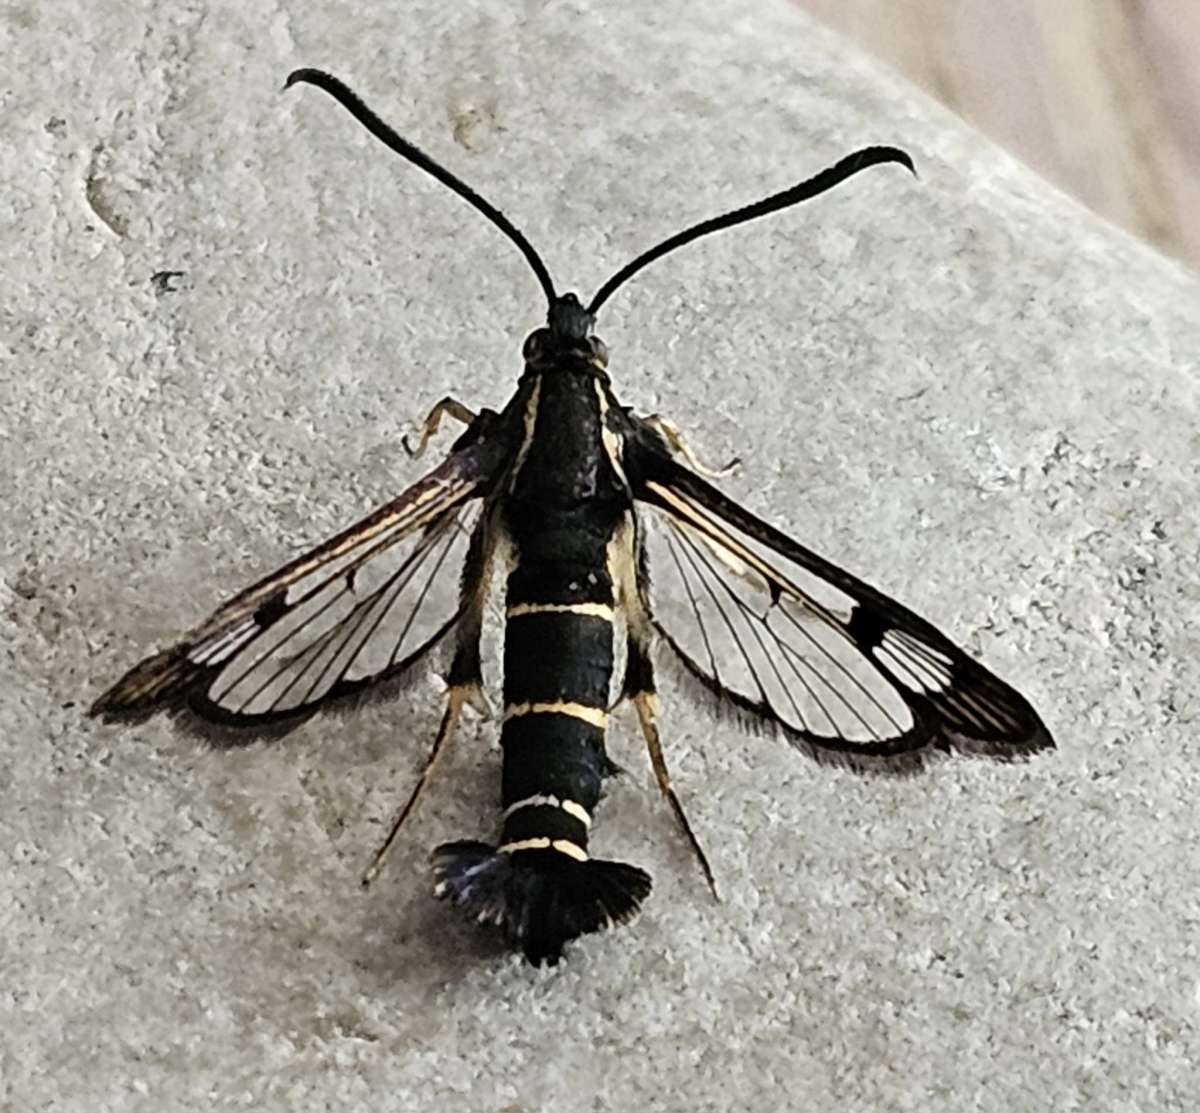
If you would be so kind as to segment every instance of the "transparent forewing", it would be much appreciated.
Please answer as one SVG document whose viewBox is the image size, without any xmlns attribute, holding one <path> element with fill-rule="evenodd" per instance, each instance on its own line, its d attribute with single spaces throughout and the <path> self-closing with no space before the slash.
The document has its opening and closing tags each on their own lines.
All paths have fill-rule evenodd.
<svg viewBox="0 0 1200 1113">
<path fill-rule="evenodd" d="M 139 663 L 96 701 L 91 712 L 107 717 L 142 717 L 161 707 L 184 705 L 206 719 L 241 727 L 300 719 L 325 704 L 399 676 L 455 624 L 461 607 L 460 580 L 472 530 L 479 523 L 484 496 L 508 460 L 503 443 L 482 441 L 453 452 L 440 466 L 364 519 L 235 596 L 177 644 Z"/>
<path fill-rule="evenodd" d="M 378 542 L 361 553 L 342 556 L 290 585 L 278 605 L 279 617 L 242 645 L 236 628 L 220 640 L 193 648 L 188 656 L 196 665 L 222 666 L 193 705 L 203 704 L 220 718 L 292 715 L 401 671 L 428 649 L 452 626 L 459 607 L 459 576 L 478 506 L 445 512 L 414 537 L 398 544 Z"/>
<path fill-rule="evenodd" d="M 709 534 L 664 515 L 650 514 L 644 530 L 651 584 L 649 604 L 658 633 L 685 666 L 717 698 L 755 722 L 772 725 L 812 755 L 846 763 L 898 756 L 923 746 L 929 734 L 895 686 L 846 635 L 836 615 L 846 613 L 851 601 L 823 584 L 810 584 L 812 599 L 821 601 L 814 608 L 800 597 L 778 591 L 744 556 L 722 548 Z"/>
<path fill-rule="evenodd" d="M 774 530 L 682 466 L 657 456 L 634 464 L 640 476 L 637 497 L 658 511 L 646 514 L 642 532 L 650 585 L 647 605 L 659 634 L 692 675 L 727 705 L 777 729 L 814 756 L 852 765 L 910 768 L 920 764 L 922 749 L 951 748 L 1009 758 L 1052 744 L 1030 704 L 918 616 Z"/>
<path fill-rule="evenodd" d="M 776 593 L 749 565 L 718 549 L 707 536 L 689 527 L 655 521 L 648 531 L 648 553 L 656 589 L 652 603 L 659 630 L 672 646 L 728 693 L 734 693 L 785 726 L 804 735 L 856 743 L 889 742 L 911 731 L 915 719 L 904 700 L 840 629 L 815 611 L 793 596 Z M 673 580 L 682 586 L 682 592 L 663 591 Z"/>
</svg>

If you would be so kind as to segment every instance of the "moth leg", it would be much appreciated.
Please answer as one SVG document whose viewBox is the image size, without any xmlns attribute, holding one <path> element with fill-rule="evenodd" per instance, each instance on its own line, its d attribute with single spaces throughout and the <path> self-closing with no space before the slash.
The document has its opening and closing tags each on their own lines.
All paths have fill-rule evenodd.
<svg viewBox="0 0 1200 1113">
<path fill-rule="evenodd" d="M 734 471 L 741 461 L 736 457 L 723 467 L 718 469 L 710 468 L 702 463 L 688 444 L 678 426 L 672 421 L 657 414 L 642 419 L 643 423 L 648 426 L 662 438 L 672 451 L 682 456 L 693 470 L 703 477 L 713 479 L 726 477 Z"/>
<path fill-rule="evenodd" d="M 434 406 L 420 427 L 418 441 L 415 449 L 410 446 L 407 435 L 402 437 L 402 445 L 411 458 L 417 458 L 422 454 L 428 442 L 436 433 L 444 416 L 448 416 L 468 426 L 476 420 L 476 414 L 467 406 L 451 396 L 446 396 Z"/>
<path fill-rule="evenodd" d="M 369 886 L 379 874 L 402 826 L 414 809 L 441 752 L 457 727 L 463 706 L 469 704 L 476 709 L 487 708 L 483 693 L 480 642 L 484 605 L 489 585 L 491 564 L 497 532 L 491 515 L 484 513 L 473 531 L 464 562 L 460 595 L 460 615 L 455 631 L 455 652 L 447 678 L 448 688 L 446 709 L 426 763 L 408 799 L 398 813 L 389 833 L 362 879 L 363 887 Z"/>
<path fill-rule="evenodd" d="M 667 801 L 698 862 L 714 898 L 719 901 L 720 896 L 710 864 L 688 820 L 682 805 L 672 786 L 669 772 L 666 765 L 656 720 L 658 702 L 651 661 L 643 645 L 633 637 L 629 637 L 624 692 L 635 708 L 660 790 Z"/>
<path fill-rule="evenodd" d="M 470 700 L 470 691 L 464 687 L 451 687 L 448 693 L 446 709 L 425 765 L 409 797 L 397 814 L 387 837 L 376 853 L 370 866 L 363 875 L 362 884 L 364 888 L 369 887 L 380 873 L 387 857 L 399 834 L 401 828 L 414 809 L 438 758 L 447 741 L 451 738 L 460 718 L 462 705 Z"/>
</svg>

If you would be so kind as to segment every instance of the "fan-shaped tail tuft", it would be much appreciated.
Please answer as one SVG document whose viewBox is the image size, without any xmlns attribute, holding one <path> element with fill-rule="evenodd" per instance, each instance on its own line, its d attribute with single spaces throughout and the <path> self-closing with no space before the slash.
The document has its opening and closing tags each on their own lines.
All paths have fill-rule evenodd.
<svg viewBox="0 0 1200 1113">
<path fill-rule="evenodd" d="M 550 848 L 501 853 L 484 842 L 462 841 L 442 845 L 432 853 L 436 897 L 449 900 L 480 923 L 491 923 L 501 928 L 513 946 L 521 949 L 532 964 L 557 963 L 564 944 L 581 935 L 623 923 L 634 916 L 651 889 L 651 879 L 645 871 L 623 863 L 594 860 L 579 861 Z"/>
</svg>

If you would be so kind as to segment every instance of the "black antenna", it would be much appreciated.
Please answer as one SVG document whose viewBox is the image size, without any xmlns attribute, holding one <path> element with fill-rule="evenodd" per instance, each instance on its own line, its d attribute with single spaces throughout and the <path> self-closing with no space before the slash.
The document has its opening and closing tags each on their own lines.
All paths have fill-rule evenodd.
<svg viewBox="0 0 1200 1113">
<path fill-rule="evenodd" d="M 373 135 L 391 149 L 430 174 L 473 206 L 505 234 L 520 250 L 535 273 L 551 307 L 557 302 L 557 295 L 547 268 L 526 238 L 503 214 L 458 178 L 414 145 L 400 136 L 384 122 L 341 80 L 323 71 L 312 68 L 302 68 L 291 72 L 285 83 L 285 89 L 302 82 L 314 85 L 328 93 L 344 107 Z"/>
<path fill-rule="evenodd" d="M 834 187 L 860 171 L 878 164 L 892 162 L 902 164 L 915 175 L 916 171 L 909 155 L 903 150 L 888 146 L 870 146 L 855 152 L 814 176 L 787 189 L 749 205 L 701 222 L 670 237 L 636 258 L 613 275 L 599 290 L 586 310 L 593 316 L 617 288 L 648 264 L 679 247 L 705 235 L 772 213 L 811 198 Z"/>
</svg>

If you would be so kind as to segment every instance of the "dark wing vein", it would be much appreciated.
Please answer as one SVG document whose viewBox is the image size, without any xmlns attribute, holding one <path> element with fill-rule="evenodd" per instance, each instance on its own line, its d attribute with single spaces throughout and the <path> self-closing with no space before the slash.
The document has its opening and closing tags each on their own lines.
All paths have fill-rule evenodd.
<svg viewBox="0 0 1200 1113">
<path fill-rule="evenodd" d="M 813 730 L 808 717 L 789 682 L 785 678 L 780 668 L 781 659 L 801 687 L 805 696 L 815 704 L 829 723 L 835 722 L 822 700 L 798 666 L 804 666 L 820 681 L 821 675 L 810 663 L 792 649 L 769 624 L 768 617 L 757 612 L 752 605 L 738 595 L 733 586 L 720 575 L 712 557 L 698 545 L 689 532 L 671 523 L 671 532 L 682 538 L 695 555 L 694 568 L 698 561 L 708 572 L 706 579 L 720 587 L 733 604 L 756 643 L 774 678 L 776 688 L 786 699 L 796 722 L 806 731 Z M 743 660 L 754 677 L 760 704 L 765 712 L 779 718 L 784 718 L 773 706 L 765 684 L 758 674 L 758 670 L 739 637 L 738 646 Z M 718 678 L 726 688 L 730 683 L 717 671 Z M 765 638 L 769 638 L 774 650 L 768 648 Z M 711 591 L 710 596 L 717 602 Z"/>
<path fill-rule="evenodd" d="M 653 605 L 656 629 L 685 665 L 714 694 L 761 722 L 772 724 L 808 752 L 842 761 L 849 744 L 868 756 L 899 753 L 897 740 L 911 738 L 913 721 L 902 700 L 885 698 L 889 688 L 876 667 L 852 654 L 844 637 L 806 614 L 802 622 L 791 612 L 795 602 L 785 597 L 774 599 L 746 573 L 715 555 L 709 538 L 669 518 L 662 522 L 665 546 L 689 604 L 685 611 L 664 598 L 672 585 L 659 581 Z M 688 647 L 693 622 L 710 666 L 704 671 Z"/>
<path fill-rule="evenodd" d="M 646 538 L 651 565 L 657 569 L 652 600 L 655 628 L 687 670 L 715 697 L 749 719 L 773 727 L 814 757 L 858 767 L 906 770 L 920 767 L 924 751 L 952 749 L 1003 758 L 1018 757 L 1053 744 L 1042 722 L 1025 699 L 912 612 L 767 525 L 670 457 L 647 447 L 648 438 L 626 450 L 626 467 L 635 479 L 635 496 L 658 511 Z"/>
<path fill-rule="evenodd" d="M 706 654 L 708 658 L 711 674 L 715 677 L 718 673 L 716 658 L 712 646 L 703 612 L 700 607 L 690 577 L 688 577 L 680 559 L 677 545 L 669 538 L 669 547 L 673 560 L 685 589 L 692 612 L 697 622 Z"/>
<path fill-rule="evenodd" d="M 139 719 L 161 707 L 186 707 L 204 719 L 233 726 L 263 726 L 301 720 L 320 708 L 401 676 L 454 626 L 462 609 L 457 576 L 443 574 L 468 547 L 480 496 L 487 493 L 507 464 L 509 452 L 501 442 L 485 440 L 463 443 L 438 467 L 399 496 L 353 526 L 230 599 L 181 642 L 141 662 L 95 702 L 92 714 Z"/>
<path fill-rule="evenodd" d="M 219 707 L 229 707 L 236 714 L 276 712 L 309 705 L 348 680 L 348 674 L 402 594 L 434 551 L 441 552 L 415 599 L 399 632 L 387 640 L 392 643 L 385 671 L 394 668 L 397 658 L 457 535 L 452 528 L 458 513 L 451 510 L 430 526 L 413 552 L 373 591 L 355 602 L 340 620 L 294 653 L 284 652 L 294 639 L 305 633 L 315 620 L 353 593 L 347 577 L 328 577 L 326 586 L 340 580 L 343 584 L 316 613 L 286 632 L 279 641 L 263 650 L 248 667 L 229 679 L 224 673 L 209 691 L 208 699 Z M 425 642 L 411 652 L 418 654 L 429 646 Z M 258 685 L 246 691 L 246 682 L 256 680 Z M 307 686 L 297 698 L 294 694 L 307 680 Z M 370 622 L 372 611 L 378 611 L 374 621 Z"/>
</svg>

